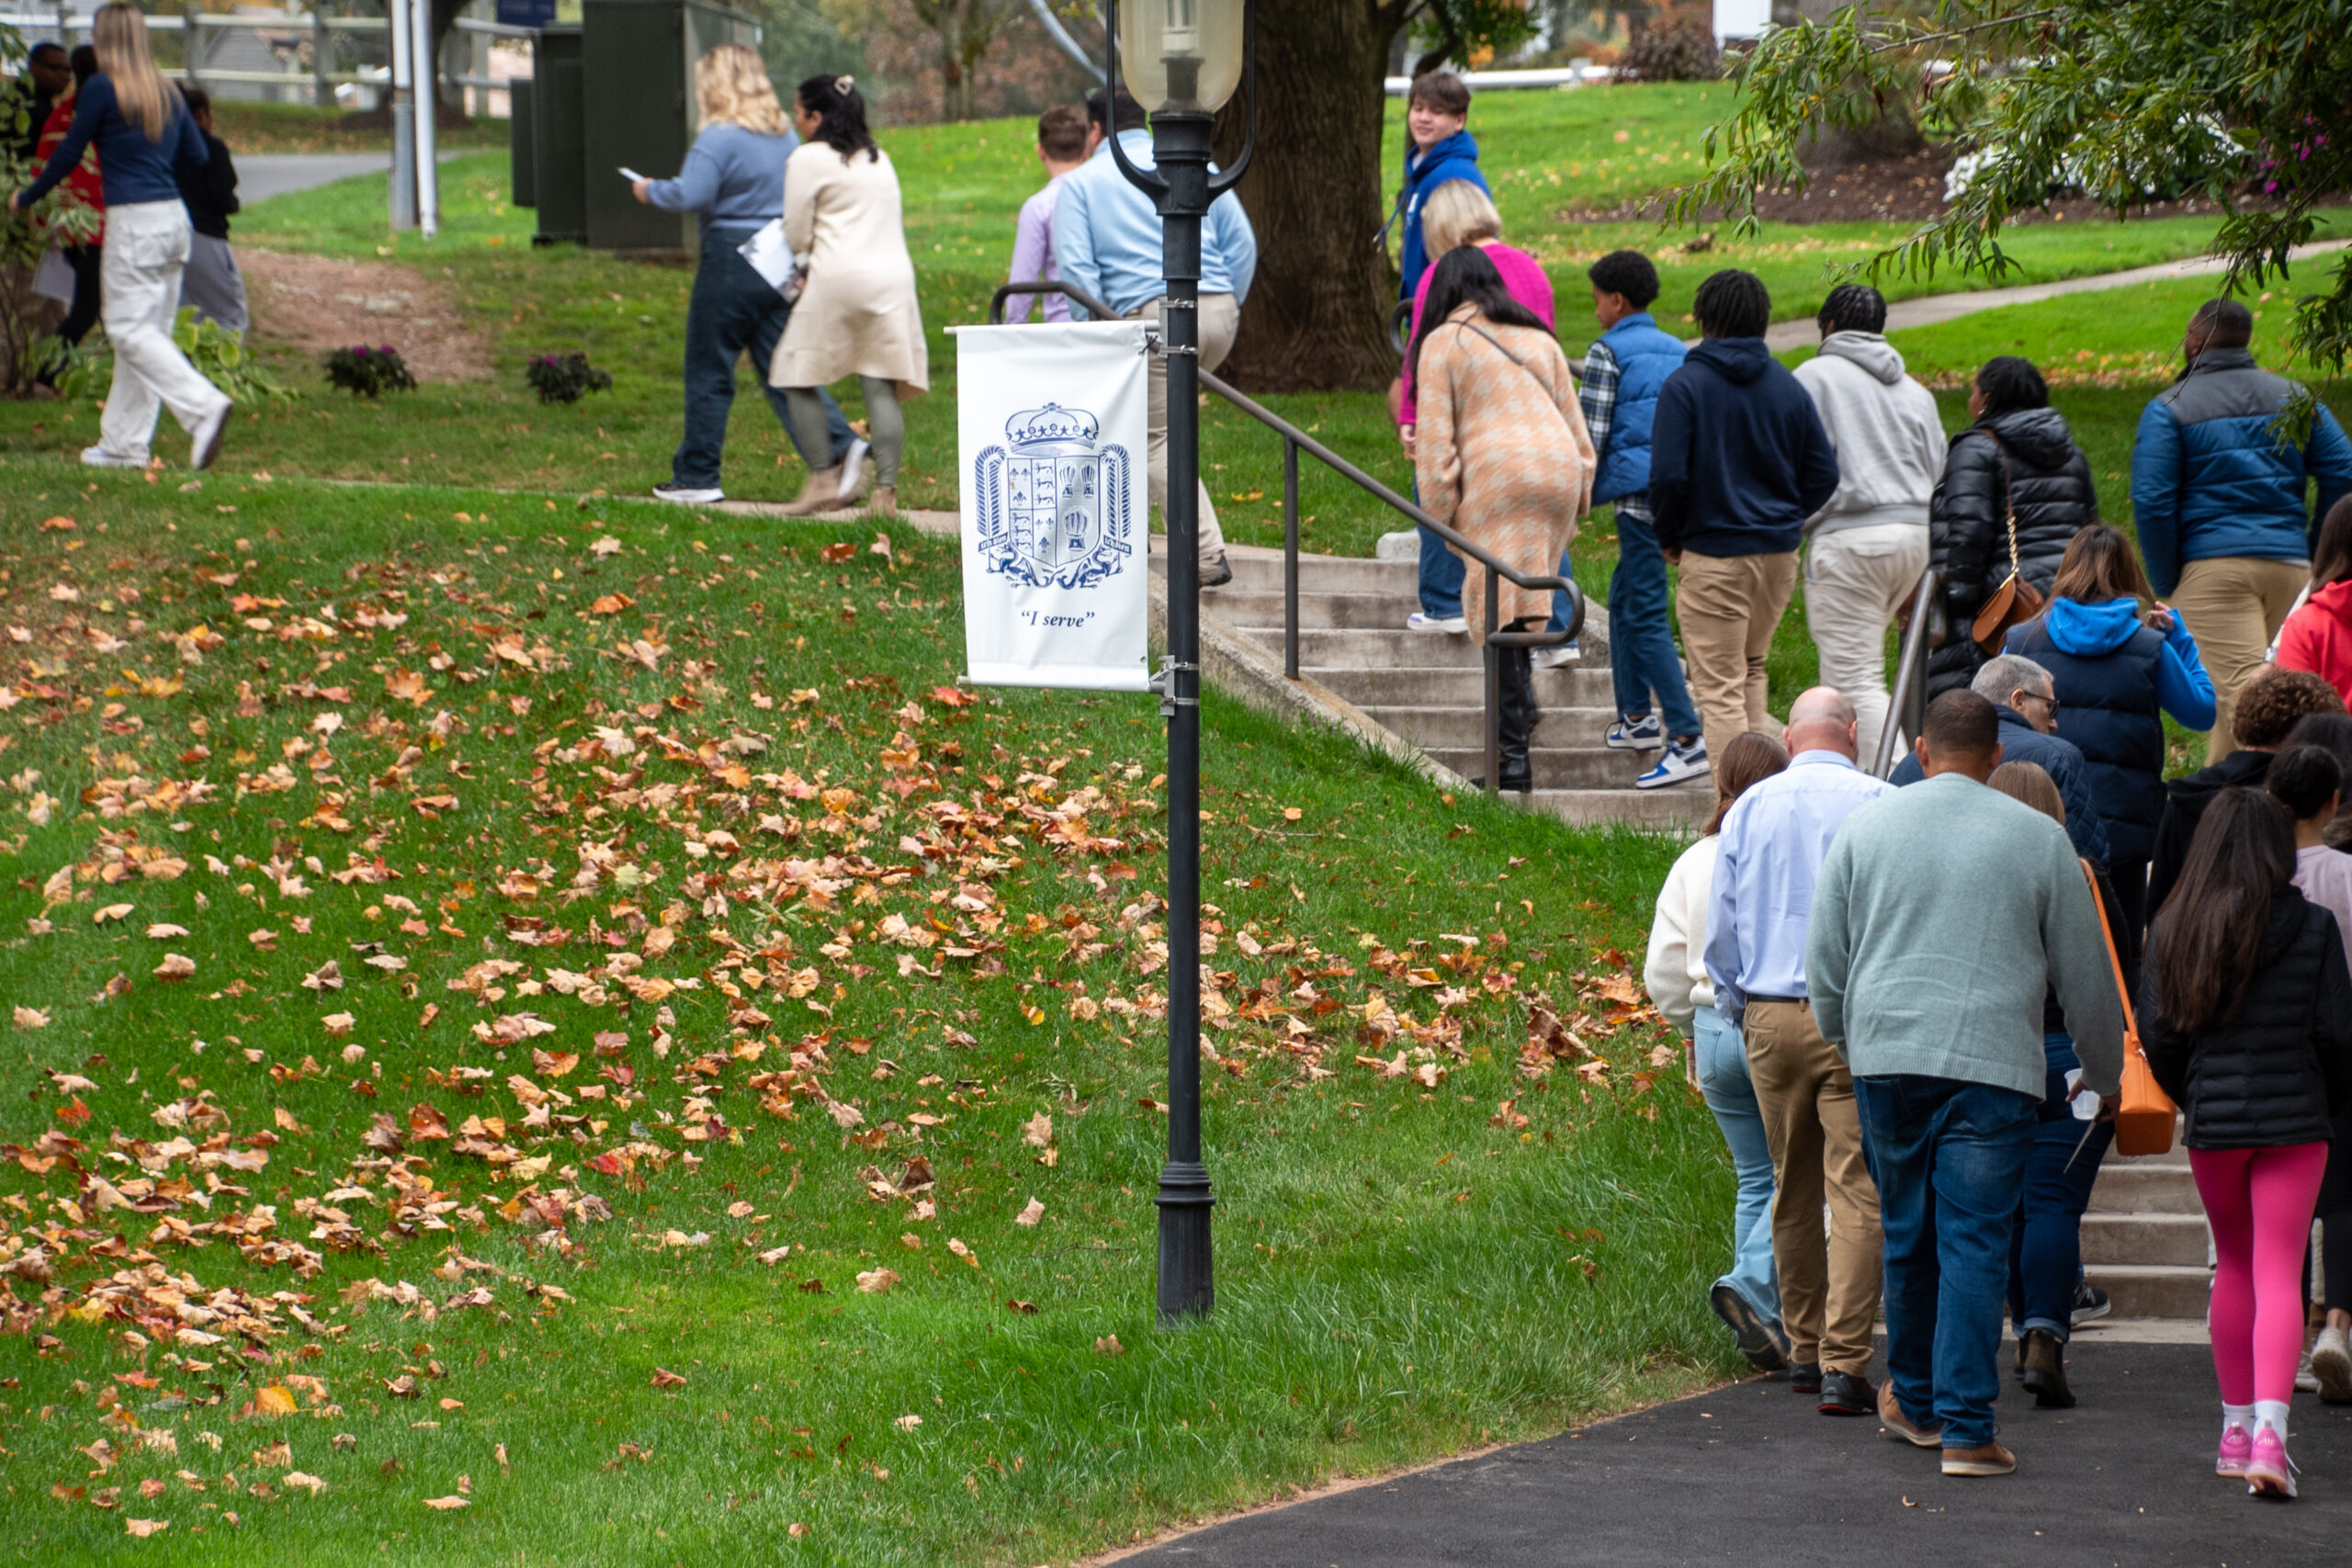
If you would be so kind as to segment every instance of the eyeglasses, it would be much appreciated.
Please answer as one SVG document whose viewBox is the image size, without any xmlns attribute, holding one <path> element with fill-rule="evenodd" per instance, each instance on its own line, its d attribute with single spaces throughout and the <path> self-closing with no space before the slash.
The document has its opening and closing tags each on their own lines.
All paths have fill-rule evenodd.
<svg viewBox="0 0 2352 1568">
<path fill-rule="evenodd" d="M 2052 694 L 2041 694 L 2020 691 L 2018 694 L 2043 704 L 2051 714 L 2055 715 L 2060 707 L 2060 701 Z"/>
</svg>

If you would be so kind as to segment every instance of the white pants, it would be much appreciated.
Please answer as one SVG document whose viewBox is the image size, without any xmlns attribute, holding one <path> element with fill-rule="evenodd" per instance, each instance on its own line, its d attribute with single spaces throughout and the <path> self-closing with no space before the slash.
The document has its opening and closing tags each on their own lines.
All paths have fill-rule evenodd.
<svg viewBox="0 0 2352 1568">
<path fill-rule="evenodd" d="M 101 275 L 101 318 L 114 354 L 114 373 L 101 421 L 101 449 L 111 457 L 146 460 L 160 406 L 168 406 L 178 423 L 190 433 L 230 400 L 179 352 L 172 333 L 193 235 L 184 205 L 176 199 L 109 207 Z"/>
<path fill-rule="evenodd" d="M 1151 504 L 1165 511 L 1168 484 L 1168 459 L 1166 359 L 1157 354 L 1150 357 L 1148 398 L 1149 445 L 1148 479 Z M 1238 307 L 1230 294 L 1201 294 L 1197 308 L 1198 367 L 1212 372 L 1228 356 L 1238 333 Z M 1225 552 L 1225 542 L 1211 497 L 1204 483 L 1199 486 L 1197 558 L 1203 567 L 1210 566 Z M 1128 319 L 1159 320 L 1164 300 L 1157 298 L 1129 314 Z"/>
<path fill-rule="evenodd" d="M 1874 761 L 1889 709 L 1885 646 L 1886 633 L 1898 607 L 1916 587 L 1930 558 L 1929 532 L 1924 525 L 1893 524 L 1844 529 L 1816 536 L 1809 547 L 1805 578 L 1806 620 L 1818 650 L 1821 683 L 1838 689 L 1855 707 L 1860 756 L 1865 769 Z"/>
</svg>

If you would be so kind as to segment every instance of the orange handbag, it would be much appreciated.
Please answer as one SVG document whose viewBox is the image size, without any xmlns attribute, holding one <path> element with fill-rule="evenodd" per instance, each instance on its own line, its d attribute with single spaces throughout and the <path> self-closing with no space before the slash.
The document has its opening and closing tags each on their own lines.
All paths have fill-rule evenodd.
<svg viewBox="0 0 2352 1568">
<path fill-rule="evenodd" d="M 2131 1156 L 2162 1155 L 2171 1148 L 2178 1110 L 2157 1083 L 2146 1060 L 2136 1024 L 2128 978 L 2124 974 L 2095 874 L 2086 860 L 2083 864 L 2118 987 L 2124 1029 L 2120 1094 L 2115 1116 L 2113 1146 L 2120 1155 Z"/>
</svg>

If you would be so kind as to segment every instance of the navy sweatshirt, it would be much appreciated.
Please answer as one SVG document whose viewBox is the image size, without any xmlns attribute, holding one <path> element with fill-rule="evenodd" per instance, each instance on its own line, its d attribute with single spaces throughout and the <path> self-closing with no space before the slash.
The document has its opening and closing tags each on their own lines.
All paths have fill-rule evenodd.
<svg viewBox="0 0 2352 1568">
<path fill-rule="evenodd" d="M 1811 397 L 1758 338 L 1703 340 L 1663 383 L 1654 416 L 1649 492 L 1660 547 L 1721 558 L 1796 551 L 1804 522 L 1826 502 L 1840 482 L 1837 456 Z"/>
<path fill-rule="evenodd" d="M 18 207 L 28 207 L 47 195 L 79 162 L 86 146 L 96 144 L 105 201 L 109 209 L 141 203 L 182 199 L 174 167 L 180 162 L 202 167 L 209 159 L 204 141 L 175 88 L 168 93 L 166 127 L 161 142 L 150 141 L 142 130 L 121 115 L 110 78 L 103 72 L 91 76 L 80 90 L 71 128 L 37 180 L 19 196 Z"/>
</svg>

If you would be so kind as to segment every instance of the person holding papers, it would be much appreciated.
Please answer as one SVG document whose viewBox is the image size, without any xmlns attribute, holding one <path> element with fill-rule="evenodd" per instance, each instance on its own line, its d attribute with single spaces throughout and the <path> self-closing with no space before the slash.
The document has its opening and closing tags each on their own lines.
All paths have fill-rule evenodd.
<svg viewBox="0 0 2352 1568">
<path fill-rule="evenodd" d="M 825 442 L 817 447 L 801 442 L 782 389 L 767 385 L 765 371 L 786 330 L 793 306 L 741 251 L 768 225 L 781 225 L 786 162 L 798 144 L 757 52 L 728 43 L 698 58 L 692 71 L 702 127 L 676 179 L 631 181 L 638 199 L 663 210 L 698 215 L 701 256 L 690 299 L 684 345 L 684 434 L 673 457 L 673 479 L 652 491 L 657 500 L 704 506 L 724 500 L 719 467 L 736 385 L 735 363 L 749 349 L 771 406 L 811 472 L 798 503 L 811 513 L 855 503 L 865 450 L 828 393 L 820 395 Z"/>
</svg>

